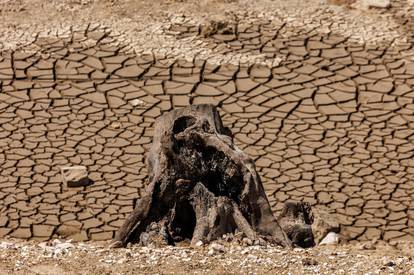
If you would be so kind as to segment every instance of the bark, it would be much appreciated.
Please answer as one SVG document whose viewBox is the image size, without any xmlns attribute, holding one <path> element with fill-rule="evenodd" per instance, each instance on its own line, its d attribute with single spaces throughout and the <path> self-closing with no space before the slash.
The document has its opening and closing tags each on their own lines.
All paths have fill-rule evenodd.
<svg viewBox="0 0 414 275">
<path fill-rule="evenodd" d="M 171 245 L 187 239 L 193 244 L 199 241 L 210 242 L 227 233 L 243 232 L 245 236 L 252 240 L 262 239 L 285 246 L 291 246 L 291 242 L 274 217 L 259 176 L 256 171 L 254 161 L 233 143 L 230 129 L 224 127 L 218 112 L 213 105 L 194 105 L 163 114 L 155 123 L 153 143 L 148 156 L 147 163 L 149 174 L 149 183 L 144 196 L 138 200 L 136 207 L 116 234 L 113 246 L 123 247 L 128 243 L 160 241 Z"/>
<path fill-rule="evenodd" d="M 286 202 L 278 218 L 278 221 L 282 228 L 287 234 L 289 238 L 295 245 L 305 248 L 315 246 L 314 237 L 313 232 L 311 226 L 314 220 L 313 214 L 310 206 L 308 203 L 298 202 Z"/>
</svg>

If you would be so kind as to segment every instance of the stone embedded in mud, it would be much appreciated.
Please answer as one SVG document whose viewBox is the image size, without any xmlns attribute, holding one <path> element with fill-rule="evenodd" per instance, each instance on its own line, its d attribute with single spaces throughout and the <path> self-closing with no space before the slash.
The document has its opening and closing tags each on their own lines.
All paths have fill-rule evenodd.
<svg viewBox="0 0 414 275">
<path fill-rule="evenodd" d="M 83 166 L 72 166 L 70 167 L 62 167 L 60 168 L 64 184 L 65 183 L 69 187 L 78 187 L 87 186 L 93 183 L 92 182 L 88 177 L 87 167 Z"/>
</svg>

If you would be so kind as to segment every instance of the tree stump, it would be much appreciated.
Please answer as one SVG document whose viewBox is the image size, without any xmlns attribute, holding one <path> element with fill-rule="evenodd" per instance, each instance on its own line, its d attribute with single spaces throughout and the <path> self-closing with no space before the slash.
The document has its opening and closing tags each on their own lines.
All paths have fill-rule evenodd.
<svg viewBox="0 0 414 275">
<path fill-rule="evenodd" d="M 311 225 L 314 221 L 314 217 L 309 203 L 299 202 L 286 202 L 278 218 L 278 222 L 291 241 L 295 244 L 303 248 L 307 248 L 315 246 L 314 237 Z"/>
<path fill-rule="evenodd" d="M 291 246 L 291 242 L 274 217 L 259 176 L 256 171 L 254 161 L 233 143 L 230 129 L 223 126 L 220 115 L 213 105 L 195 105 L 165 113 L 156 120 L 153 143 L 148 156 L 147 163 L 149 174 L 149 182 L 145 194 L 138 200 L 135 208 L 115 236 L 113 247 L 124 247 L 128 242 L 135 243 L 162 242 L 166 244 L 174 244 L 186 239 L 194 244 L 200 241 L 205 243 L 210 242 L 227 233 L 241 232 L 252 241 L 261 239 L 284 246 Z"/>
</svg>

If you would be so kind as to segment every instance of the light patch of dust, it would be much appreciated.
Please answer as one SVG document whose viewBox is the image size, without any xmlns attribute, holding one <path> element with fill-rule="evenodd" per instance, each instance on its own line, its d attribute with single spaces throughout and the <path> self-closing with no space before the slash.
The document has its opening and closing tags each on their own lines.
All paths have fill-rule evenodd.
<svg viewBox="0 0 414 275">
<path fill-rule="evenodd" d="M 195 58 L 206 59 L 213 63 L 270 63 L 261 55 L 254 55 L 246 53 L 235 53 L 221 54 L 209 48 L 209 42 L 196 37 L 179 38 L 172 35 L 166 35 L 171 24 L 182 22 L 198 25 L 213 18 L 220 18 L 226 20 L 232 20 L 236 17 L 248 21 L 268 19 L 276 26 L 286 24 L 281 36 L 288 37 L 315 31 L 322 33 L 332 32 L 348 36 L 356 43 L 391 43 L 395 45 L 407 42 L 407 38 L 390 16 L 386 14 L 364 14 L 360 11 L 353 11 L 342 7 L 330 5 L 323 1 L 312 0 L 308 1 L 272 1 L 268 0 L 250 1 L 245 0 L 233 1 L 216 1 L 212 0 L 196 1 L 130 1 L 90 0 L 86 1 L 76 0 L 53 1 L 31 0 L 22 0 L 12 5 L 20 7 L 20 11 L 8 10 L 6 7 L 3 13 L 3 23 L 0 29 L 0 51 L 25 47 L 33 42 L 36 36 L 66 35 L 72 29 L 85 29 L 90 23 L 108 27 L 118 36 L 118 41 L 129 46 L 131 50 L 137 53 L 150 53 L 160 56 L 183 58 L 191 60 Z M 283 61 L 283 56 L 276 58 L 272 65 L 276 65 Z M 12 2 L 1 0 L 0 9 Z"/>
</svg>

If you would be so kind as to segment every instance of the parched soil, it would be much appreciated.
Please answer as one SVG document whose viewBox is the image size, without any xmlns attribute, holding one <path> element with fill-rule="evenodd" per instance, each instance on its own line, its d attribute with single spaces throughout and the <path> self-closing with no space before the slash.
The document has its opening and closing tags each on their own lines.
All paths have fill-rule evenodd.
<svg viewBox="0 0 414 275">
<path fill-rule="evenodd" d="M 108 249 L 108 244 L 101 242 L 73 243 L 56 240 L 45 243 L 33 242 L 24 242 L 12 240 L 1 240 L 0 245 L 0 274 L 7 274 L 118 274 L 408 274 L 414 274 L 414 244 L 401 243 L 399 249 L 385 244 L 374 244 L 368 243 L 355 245 L 337 246 L 321 246 L 310 249 L 285 249 L 273 246 L 248 246 L 235 243 L 219 242 L 194 248 L 187 246 L 176 247 L 168 246 L 163 248 L 134 246 L 121 249 Z"/>
<path fill-rule="evenodd" d="M 195 103 L 209 103 L 219 106 L 226 126 L 232 129 L 236 143 L 255 160 L 273 209 L 277 212 L 286 200 L 307 201 L 313 205 L 325 205 L 335 213 L 345 238 L 362 241 L 378 238 L 393 243 L 414 238 L 413 140 L 414 36 L 414 4 L 412 0 L 394 0 L 391 9 L 361 10 L 341 1 L 330 1 L 334 6 L 317 0 L 206 1 L 0 0 L 0 235 L 39 240 L 61 237 L 102 240 L 110 239 L 131 210 L 144 185 L 146 176 L 144 156 L 151 142 L 153 122 L 163 112 Z M 0 246 L 0 274 L 204 273 L 345 273 L 413 273 L 413 247 L 404 242 L 397 246 L 363 244 L 335 247 L 319 247 L 307 250 L 285 250 L 274 247 L 249 247 L 227 244 L 223 247 L 185 247 L 106 249 L 108 243 L 80 243 L 69 245 L 3 240 Z M 85 165 L 94 184 L 88 188 L 71 189 L 62 184 L 59 166 Z"/>
</svg>

